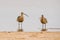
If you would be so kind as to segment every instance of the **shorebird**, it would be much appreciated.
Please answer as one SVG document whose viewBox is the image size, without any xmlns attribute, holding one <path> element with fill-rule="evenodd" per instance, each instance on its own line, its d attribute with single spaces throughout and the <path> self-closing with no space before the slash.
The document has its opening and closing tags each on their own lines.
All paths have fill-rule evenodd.
<svg viewBox="0 0 60 40">
<path fill-rule="evenodd" d="M 17 17 L 18 25 L 18 31 L 23 31 L 22 27 L 22 23 L 24 20 L 24 16 L 25 14 L 28 18 L 29 16 L 28 15 L 23 13 L 22 11 L 21 14 L 21 15 Z"/>
<path fill-rule="evenodd" d="M 46 26 L 47 20 L 44 16 L 45 15 L 41 15 L 41 17 L 40 21 L 42 24 L 42 31 L 45 31 L 46 30 Z M 44 27 L 44 25 L 45 25 L 45 26 Z"/>
</svg>

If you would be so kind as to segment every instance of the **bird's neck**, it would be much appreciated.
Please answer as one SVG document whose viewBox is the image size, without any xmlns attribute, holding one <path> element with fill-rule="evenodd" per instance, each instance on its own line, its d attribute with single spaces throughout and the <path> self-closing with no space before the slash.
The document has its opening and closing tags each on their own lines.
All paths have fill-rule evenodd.
<svg viewBox="0 0 60 40">
<path fill-rule="evenodd" d="M 21 16 L 23 16 L 22 13 Z"/>
<path fill-rule="evenodd" d="M 42 18 L 44 18 L 43 16 Z"/>
</svg>

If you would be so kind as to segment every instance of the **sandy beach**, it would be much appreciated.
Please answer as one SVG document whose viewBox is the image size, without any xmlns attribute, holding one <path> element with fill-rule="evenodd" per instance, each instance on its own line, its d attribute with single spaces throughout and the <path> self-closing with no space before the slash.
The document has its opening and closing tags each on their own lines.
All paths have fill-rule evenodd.
<svg viewBox="0 0 60 40">
<path fill-rule="evenodd" d="M 60 32 L 0 32 L 0 40 L 60 40 Z"/>
</svg>

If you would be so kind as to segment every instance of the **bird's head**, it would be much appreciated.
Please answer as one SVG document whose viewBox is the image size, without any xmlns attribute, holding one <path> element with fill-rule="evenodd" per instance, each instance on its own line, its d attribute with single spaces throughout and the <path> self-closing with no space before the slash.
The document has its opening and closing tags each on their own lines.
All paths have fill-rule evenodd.
<svg viewBox="0 0 60 40">
<path fill-rule="evenodd" d="M 44 17 L 43 13 L 41 16 Z"/>
<path fill-rule="evenodd" d="M 25 13 L 21 12 L 21 16 L 23 16 L 23 14 Z"/>
<path fill-rule="evenodd" d="M 28 15 L 22 12 L 21 11 L 21 16 L 26 15 L 24 16 L 30 17 Z"/>
</svg>

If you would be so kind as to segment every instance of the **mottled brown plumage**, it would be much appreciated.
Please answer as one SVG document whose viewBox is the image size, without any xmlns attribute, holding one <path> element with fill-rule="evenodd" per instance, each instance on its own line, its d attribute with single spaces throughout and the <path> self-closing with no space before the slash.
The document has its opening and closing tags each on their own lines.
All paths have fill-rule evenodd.
<svg viewBox="0 0 60 40">
<path fill-rule="evenodd" d="M 40 20 L 42 24 L 46 24 L 47 23 L 47 19 L 42 15 Z"/>
<path fill-rule="evenodd" d="M 27 15 L 22 12 L 21 11 L 21 15 L 17 17 L 18 25 L 18 31 L 23 31 L 22 26 L 22 22 L 24 21 L 24 15 L 29 16 Z M 21 25 L 21 28 L 20 26 Z M 21 23 L 21 24 L 20 24 L 20 23 Z"/>
<path fill-rule="evenodd" d="M 18 22 L 23 22 L 24 21 L 24 17 L 22 16 L 18 16 L 17 19 Z"/>
<path fill-rule="evenodd" d="M 46 24 L 47 23 L 47 19 L 45 18 L 41 18 L 41 22 L 42 24 Z"/>
<path fill-rule="evenodd" d="M 18 16 L 17 19 L 18 22 L 23 22 L 24 21 L 23 12 L 21 12 L 21 16 Z"/>
<path fill-rule="evenodd" d="M 47 20 L 44 16 L 43 14 L 40 19 L 40 21 L 42 24 L 42 30 L 46 30 L 46 26 Z M 45 23 L 45 28 L 43 27 L 44 25 Z"/>
</svg>

